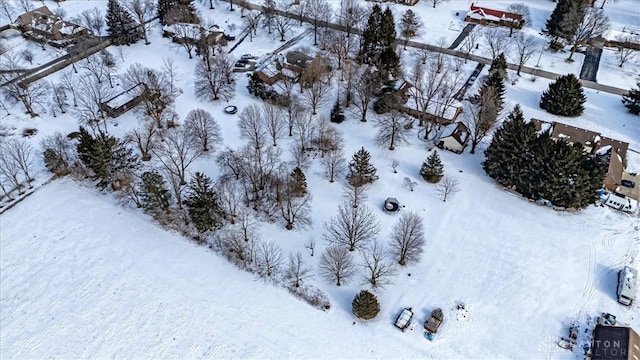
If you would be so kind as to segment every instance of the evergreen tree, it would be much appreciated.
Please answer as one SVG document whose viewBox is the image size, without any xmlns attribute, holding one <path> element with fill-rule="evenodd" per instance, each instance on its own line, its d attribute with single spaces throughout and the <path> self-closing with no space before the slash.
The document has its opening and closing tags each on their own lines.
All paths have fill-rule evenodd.
<svg viewBox="0 0 640 360">
<path fill-rule="evenodd" d="M 352 186 L 360 186 L 372 183 L 378 179 L 376 168 L 370 163 L 370 153 L 363 147 L 353 155 L 352 160 L 349 164 L 349 172 L 347 176 L 347 179 Z"/>
<path fill-rule="evenodd" d="M 559 77 L 554 83 L 550 84 L 548 89 L 543 92 L 540 103 L 540 107 L 550 113 L 558 115 L 574 117 L 581 115 L 584 110 L 584 104 L 586 100 L 581 84 L 574 74 L 570 74 Z"/>
<path fill-rule="evenodd" d="M 397 78 L 400 73 L 400 58 L 392 47 L 385 47 L 380 55 L 379 62 L 379 68 L 381 69 L 384 79 L 388 79 L 390 77 Z"/>
<path fill-rule="evenodd" d="M 536 132 L 535 127 L 532 122 L 526 123 L 520 105 L 516 105 L 507 117 L 506 121 L 503 124 L 496 132 L 491 143 L 484 153 L 486 158 L 483 164 L 483 168 L 488 175 L 499 183 L 504 186 L 515 186 L 518 192 L 535 172 L 531 170 L 531 163 L 530 150 L 533 142 L 536 138 Z"/>
<path fill-rule="evenodd" d="M 500 53 L 492 62 L 489 71 L 490 74 L 493 74 L 494 72 L 498 72 L 500 76 L 504 79 L 508 78 L 507 77 L 507 61 L 505 56 L 504 53 Z"/>
<path fill-rule="evenodd" d="M 573 40 L 585 16 L 586 10 L 585 0 L 568 0 L 568 8 L 563 17 L 563 19 L 560 24 L 560 37 L 570 42 Z"/>
<path fill-rule="evenodd" d="M 337 99 L 331 111 L 330 117 L 330 121 L 336 123 L 340 123 L 344 121 L 345 119 L 344 113 L 342 108 L 340 105 L 339 99 Z"/>
<path fill-rule="evenodd" d="M 444 173 L 444 168 L 437 151 L 433 151 L 433 152 L 423 163 L 420 170 L 420 174 L 427 182 L 431 183 L 435 183 L 439 182 L 442 177 Z"/>
<path fill-rule="evenodd" d="M 549 37 L 550 37 L 554 43 L 560 37 L 562 33 L 562 29 L 561 24 L 563 20 L 566 13 L 568 12 L 570 4 L 568 3 L 573 0 L 558 0 L 555 8 L 547 21 L 545 26 L 544 33 Z"/>
<path fill-rule="evenodd" d="M 395 48 L 395 41 L 397 36 L 395 22 L 392 12 L 388 6 L 387 6 L 381 18 L 380 25 L 380 32 L 381 37 L 380 39 L 382 48 Z"/>
<path fill-rule="evenodd" d="M 412 9 L 408 9 L 403 15 L 400 22 L 400 31 L 401 35 L 405 40 L 404 46 L 405 48 L 409 40 L 417 36 L 422 26 L 420 19 Z"/>
<path fill-rule="evenodd" d="M 307 186 L 306 177 L 302 170 L 298 167 L 293 169 L 290 175 L 291 177 L 291 183 L 290 185 L 291 195 L 295 197 L 304 197 L 307 193 Z"/>
<path fill-rule="evenodd" d="M 142 207 L 145 211 L 155 217 L 164 212 L 164 213 L 168 212 L 171 200 L 171 196 L 164 179 L 156 170 L 145 172 L 141 175 L 141 180 L 138 186 L 138 190 Z"/>
<path fill-rule="evenodd" d="M 376 317 L 380 310 L 380 306 L 378 301 L 375 295 L 370 292 L 366 290 L 362 290 L 359 294 L 356 295 L 352 302 L 352 311 L 354 315 L 360 319 L 364 320 L 368 320 L 372 319 Z"/>
<path fill-rule="evenodd" d="M 263 80 L 259 77 L 257 72 L 253 72 L 248 83 L 247 88 L 248 92 L 252 95 L 258 97 L 262 99 L 267 92 L 267 88 Z"/>
<path fill-rule="evenodd" d="M 501 75 L 500 71 L 493 72 L 487 77 L 480 90 L 480 94 L 478 97 L 480 101 L 485 98 L 481 95 L 483 91 L 487 91 L 488 88 L 491 87 L 493 92 L 495 101 L 494 103 L 497 107 L 498 111 L 502 110 L 504 106 L 504 98 L 506 91 L 505 83 L 504 79 Z"/>
<path fill-rule="evenodd" d="M 129 12 L 116 0 L 108 0 L 106 17 L 107 31 L 114 45 L 128 45 L 133 43 L 137 40 L 135 33 L 136 23 Z"/>
<path fill-rule="evenodd" d="M 157 7 L 156 7 L 159 20 L 161 24 L 165 25 L 169 22 L 176 22 L 199 23 L 198 19 L 196 15 L 196 10 L 192 0 L 158 0 Z M 172 19 L 167 19 L 167 14 L 173 14 Z"/>
<path fill-rule="evenodd" d="M 367 25 L 363 32 L 361 40 L 361 46 L 359 55 L 361 63 L 370 64 L 374 64 L 377 60 L 382 50 L 380 42 L 382 38 L 381 30 L 382 16 L 382 12 L 381 7 L 375 3 L 368 18 Z"/>
<path fill-rule="evenodd" d="M 219 207 L 220 199 L 217 193 L 213 188 L 212 179 L 197 171 L 189 182 L 187 195 L 184 201 L 191 219 L 199 232 L 203 233 L 213 229 L 220 229 L 223 225 L 224 211 Z"/>
<path fill-rule="evenodd" d="M 640 115 L 640 80 L 636 85 L 637 88 L 630 89 L 627 93 L 623 95 L 622 102 L 629 112 L 635 115 Z"/>
<path fill-rule="evenodd" d="M 99 181 L 97 186 L 103 188 L 117 180 L 119 180 L 126 174 L 138 168 L 140 164 L 137 156 L 133 154 L 133 150 L 127 146 L 126 142 L 100 131 L 96 137 L 91 136 L 82 126 L 80 130 L 79 142 L 77 146 L 78 155 L 83 164 L 93 172 L 92 178 Z"/>
</svg>

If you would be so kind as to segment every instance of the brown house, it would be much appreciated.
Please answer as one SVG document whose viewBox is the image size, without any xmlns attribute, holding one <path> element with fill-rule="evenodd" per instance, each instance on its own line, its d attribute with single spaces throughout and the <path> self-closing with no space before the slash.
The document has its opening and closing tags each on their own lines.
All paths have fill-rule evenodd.
<svg viewBox="0 0 640 360">
<path fill-rule="evenodd" d="M 504 26 L 504 27 L 520 29 L 525 24 L 522 15 L 505 11 L 499 10 L 476 6 L 472 3 L 470 9 L 465 18 L 466 23 L 467 22 L 475 23 L 483 25 L 487 25 Z"/>
<path fill-rule="evenodd" d="M 596 325 L 593 336 L 591 360 L 640 360 L 640 337 L 631 327 L 624 327 L 600 325 Z"/>
<path fill-rule="evenodd" d="M 90 32 L 87 29 L 79 25 L 64 21 L 58 16 L 52 13 L 45 5 L 41 7 L 18 16 L 15 22 L 22 33 L 27 37 L 37 41 L 56 41 L 73 40 Z"/>
<path fill-rule="evenodd" d="M 105 113 L 110 117 L 115 118 L 130 110 L 142 102 L 149 94 L 149 89 L 145 84 L 140 83 L 100 104 L 101 111 Z"/>
<path fill-rule="evenodd" d="M 553 139 L 563 139 L 572 144 L 577 142 L 582 144 L 586 153 L 593 154 L 600 154 L 608 163 L 608 167 L 607 174 L 603 182 L 606 189 L 610 191 L 615 191 L 621 182 L 628 148 L 628 143 L 605 137 L 599 133 L 569 125 L 555 122 L 551 122 L 535 119 L 530 119 L 533 123 L 538 131 L 549 131 Z"/>
<path fill-rule="evenodd" d="M 440 137 L 436 140 L 436 144 L 439 148 L 448 150 L 457 153 L 462 153 L 468 142 L 470 133 L 467 126 L 460 122 L 457 122 L 444 126 L 440 134 Z"/>
<path fill-rule="evenodd" d="M 176 23 L 163 26 L 163 37 L 171 38 L 173 42 L 180 44 L 188 43 L 197 44 L 205 35 L 209 44 L 215 44 L 225 46 L 227 45 L 227 41 L 225 37 L 224 30 L 217 25 L 214 25 L 208 28 L 203 27 L 199 24 L 187 23 Z"/>
</svg>

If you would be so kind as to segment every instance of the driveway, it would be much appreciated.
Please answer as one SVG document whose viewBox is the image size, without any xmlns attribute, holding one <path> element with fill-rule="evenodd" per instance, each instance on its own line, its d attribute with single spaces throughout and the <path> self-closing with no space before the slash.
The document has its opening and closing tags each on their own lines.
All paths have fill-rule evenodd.
<svg viewBox="0 0 640 360">
<path fill-rule="evenodd" d="M 452 49 L 452 50 L 459 46 L 460 44 L 468 35 L 474 28 L 477 25 L 473 23 L 470 23 L 465 26 L 460 34 L 448 48 L 448 49 Z"/>
<path fill-rule="evenodd" d="M 640 201 L 640 174 L 637 174 L 634 176 L 624 171 L 622 175 L 622 179 L 630 180 L 635 182 L 636 186 L 634 188 L 630 188 L 622 186 L 618 186 L 618 192 L 635 200 Z"/>
<path fill-rule="evenodd" d="M 580 79 L 591 81 L 595 82 L 596 81 L 599 64 L 602 53 L 602 48 L 597 48 L 590 45 L 585 52 L 585 56 L 583 64 L 581 70 L 580 75 Z"/>
</svg>

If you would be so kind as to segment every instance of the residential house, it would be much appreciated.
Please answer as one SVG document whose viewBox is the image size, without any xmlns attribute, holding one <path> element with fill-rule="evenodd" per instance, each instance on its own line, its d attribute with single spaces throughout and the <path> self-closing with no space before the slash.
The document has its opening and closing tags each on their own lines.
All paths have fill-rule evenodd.
<svg viewBox="0 0 640 360">
<path fill-rule="evenodd" d="M 505 11 L 482 7 L 477 6 L 472 3 L 468 12 L 465 17 L 465 21 L 468 22 L 484 25 L 492 25 L 518 29 L 522 28 L 525 22 L 522 15 Z"/>
<path fill-rule="evenodd" d="M 462 107 L 458 101 L 451 102 L 434 99 L 430 101 L 427 107 L 423 109 L 420 103 L 419 99 L 421 95 L 419 90 L 410 83 L 405 80 L 396 87 L 396 93 L 403 103 L 397 110 L 424 121 L 428 121 L 443 125 L 451 124 L 455 122 L 458 117 L 462 112 Z"/>
<path fill-rule="evenodd" d="M 166 37 L 171 38 L 173 42 L 181 44 L 186 43 L 196 44 L 206 37 L 208 44 L 226 46 L 227 42 L 223 29 L 217 25 L 213 25 L 207 28 L 199 24 L 187 23 L 174 23 L 163 26 L 163 36 Z"/>
<path fill-rule="evenodd" d="M 572 144 L 577 142 L 582 144 L 586 153 L 593 154 L 600 154 L 608 163 L 608 168 L 606 176 L 603 182 L 604 187 L 610 191 L 615 191 L 621 182 L 628 148 L 628 143 L 605 137 L 599 133 L 569 125 L 555 122 L 551 122 L 535 119 L 531 119 L 538 131 L 548 131 L 553 139 L 563 139 Z"/>
<path fill-rule="evenodd" d="M 591 360 L 640 360 L 640 336 L 632 328 L 628 327 L 601 325 L 596 325 L 594 330 L 591 351 Z"/>
<path fill-rule="evenodd" d="M 285 56 L 281 54 L 277 56 L 275 61 L 257 70 L 256 73 L 263 82 L 268 85 L 272 85 L 286 78 L 292 81 L 298 81 L 302 72 L 310 65 L 316 63 L 321 63 L 325 65 L 328 73 L 331 69 L 327 64 L 327 60 L 323 58 L 314 58 L 308 55 L 298 51 L 291 51 Z"/>
<path fill-rule="evenodd" d="M 110 117 L 115 118 L 132 109 L 144 100 L 150 93 L 148 88 L 145 83 L 140 83 L 100 104 L 100 108 Z"/>
<path fill-rule="evenodd" d="M 469 140 L 470 134 L 469 129 L 461 122 L 457 122 L 446 125 L 441 131 L 440 136 L 436 141 L 436 145 L 441 148 L 458 153 L 462 153 L 467 144 Z"/>
<path fill-rule="evenodd" d="M 89 33 L 87 29 L 79 25 L 62 20 L 62 18 L 52 13 L 48 7 L 44 6 L 19 15 L 15 22 L 19 29 L 25 37 L 35 41 L 44 42 L 48 42 L 55 46 L 63 47 L 73 42 L 78 38 Z"/>
</svg>

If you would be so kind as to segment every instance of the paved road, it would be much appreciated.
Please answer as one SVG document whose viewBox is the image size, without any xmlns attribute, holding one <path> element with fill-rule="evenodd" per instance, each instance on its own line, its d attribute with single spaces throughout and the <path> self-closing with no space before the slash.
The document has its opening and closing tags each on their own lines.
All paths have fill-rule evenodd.
<svg viewBox="0 0 640 360">
<path fill-rule="evenodd" d="M 412 41 L 408 41 L 407 46 L 446 54 L 462 58 L 481 63 L 490 65 L 492 61 L 491 59 L 475 55 L 467 54 L 464 52 L 452 49 L 448 49 L 428 44 Z M 599 84 L 593 81 L 581 79 L 582 85 L 588 88 L 617 95 L 622 95 L 629 90 L 601 84 Z M 542 77 L 554 80 L 563 74 L 559 74 L 542 70 L 538 68 L 524 66 L 521 70 L 522 73 L 529 74 L 536 77 Z M 274 9 L 270 9 L 276 14 L 310 23 L 312 23 L 312 19 L 294 14 Z M 235 0 L 234 3 L 240 6 L 255 10 L 263 11 L 263 6 L 240 0 Z M 346 27 L 335 23 L 327 22 L 319 22 L 319 27 L 325 27 L 342 31 L 346 31 Z M 517 70 L 518 65 L 509 63 L 508 68 L 512 70 Z M 361 31 L 352 28 L 353 33 L 361 34 Z M 230 0 L 223 0 L 228 2 Z"/>
<path fill-rule="evenodd" d="M 602 48 L 600 48 L 589 46 L 586 51 L 584 61 L 581 70 L 580 75 L 580 79 L 588 80 L 595 82 L 596 80 L 600 60 L 602 53 Z"/>
<path fill-rule="evenodd" d="M 469 34 L 475 27 L 477 25 L 474 23 L 469 23 L 464 27 L 462 31 L 458 36 L 448 48 L 449 49 L 453 49 L 457 48 L 460 44 Z"/>
</svg>

